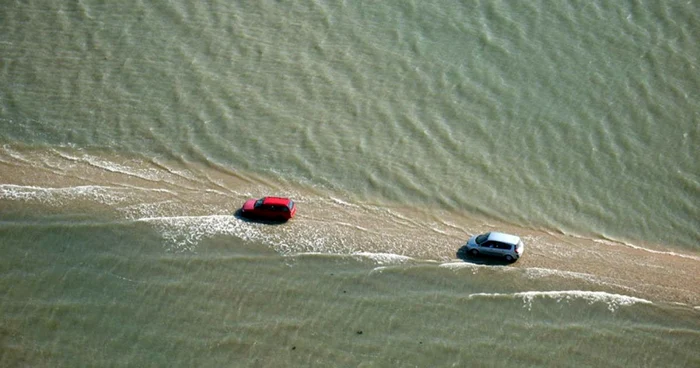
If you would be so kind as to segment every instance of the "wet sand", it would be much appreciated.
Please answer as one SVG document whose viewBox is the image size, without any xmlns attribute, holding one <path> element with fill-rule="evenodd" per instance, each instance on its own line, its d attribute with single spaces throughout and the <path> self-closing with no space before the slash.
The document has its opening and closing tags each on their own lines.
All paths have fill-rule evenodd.
<svg viewBox="0 0 700 368">
<path fill-rule="evenodd" d="M 700 255 L 686 250 L 655 245 L 634 245 L 616 241 L 519 228 L 462 213 L 447 212 L 440 209 L 398 207 L 386 203 L 362 201 L 340 194 L 317 188 L 302 188 L 216 167 L 178 163 L 147 162 L 133 158 L 56 150 L 46 151 L 26 150 L 19 152 L 5 148 L 0 156 L 0 200 L 4 213 L 58 213 L 101 214 L 119 221 L 178 219 L 183 221 L 169 221 L 169 231 L 200 234 L 188 239 L 187 250 L 196 250 L 198 240 L 210 236 L 243 234 L 264 242 L 282 254 L 310 252 L 345 254 L 362 253 L 393 254 L 426 261 L 472 263 L 476 265 L 503 265 L 497 260 L 460 258 L 458 252 L 470 235 L 496 229 L 521 235 L 526 244 L 525 255 L 517 262 L 508 266 L 538 277 L 548 277 L 572 280 L 584 290 L 605 291 L 637 297 L 657 302 L 676 302 L 700 307 Z M 298 217 L 281 227 L 248 224 L 233 216 L 234 211 L 246 198 L 274 193 L 293 197 L 300 206 Z"/>
</svg>

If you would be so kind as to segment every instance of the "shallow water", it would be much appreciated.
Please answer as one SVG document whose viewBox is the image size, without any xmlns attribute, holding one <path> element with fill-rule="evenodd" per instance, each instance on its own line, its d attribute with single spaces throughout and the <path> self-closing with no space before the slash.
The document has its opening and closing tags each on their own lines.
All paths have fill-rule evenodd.
<svg viewBox="0 0 700 368">
<path fill-rule="evenodd" d="M 489 3 L 357 4 L 326 2 L 298 5 L 275 2 L 231 4 L 225 2 L 110 5 L 85 0 L 72 5 L 7 3 L 0 27 L 0 269 L 0 361 L 3 366 L 223 366 L 554 366 L 699 366 L 700 261 L 698 228 L 700 187 L 695 150 L 698 134 L 698 9 L 690 3 L 493 4 Z M 462 258 L 458 251 L 470 235 L 496 229 L 518 234 L 526 241 L 526 255 L 515 264 Z M 245 199 L 269 194 L 292 196 L 299 205 L 298 217 L 282 226 L 248 222 L 232 215 Z"/>
<path fill-rule="evenodd" d="M 12 269 L 3 275 L 3 361 L 11 365 L 23 363 L 33 366 L 115 365 L 296 366 L 340 366 L 511 365 L 664 365 L 693 366 L 697 361 L 698 322 L 696 309 L 601 291 L 596 283 L 508 267 L 474 265 L 469 263 L 425 261 L 371 253 L 348 255 L 304 254 L 282 257 L 263 242 L 235 241 L 229 236 L 216 236 L 201 243 L 197 253 L 167 253 L 157 246 L 163 239 L 145 223 L 33 226 L 31 231 L 3 231 L 3 269 Z"/>
</svg>

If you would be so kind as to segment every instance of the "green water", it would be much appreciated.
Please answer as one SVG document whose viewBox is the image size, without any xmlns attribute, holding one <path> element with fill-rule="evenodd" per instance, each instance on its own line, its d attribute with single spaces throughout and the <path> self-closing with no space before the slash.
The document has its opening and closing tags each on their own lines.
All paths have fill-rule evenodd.
<svg viewBox="0 0 700 368">
<path fill-rule="evenodd" d="M 698 7 L 691 2 L 478 2 L 291 3 L 267 1 L 252 3 L 127 2 L 116 5 L 90 0 L 64 4 L 21 2 L 4 3 L 0 19 L 0 253 L 0 366 L 699 366 L 699 183 L 696 148 L 698 136 Z M 495 229 L 517 233 L 526 241 L 526 255 L 515 265 L 464 260 L 456 253 L 470 235 Z M 292 196 L 299 205 L 298 218 L 279 226 L 246 222 L 231 215 L 246 199 L 270 194 Z"/>
<path fill-rule="evenodd" d="M 157 247 L 159 236 L 143 225 L 32 225 L 29 233 L 24 227 L 5 226 L 3 238 L 3 289 L 2 360 L 5 366 L 287 366 L 447 366 L 458 365 L 509 366 L 513 365 L 618 366 L 694 366 L 698 361 L 698 312 L 680 307 L 658 305 L 622 296 L 566 293 L 523 296 L 512 294 L 521 289 L 549 288 L 565 284 L 530 280 L 517 273 L 504 273 L 498 269 L 446 268 L 430 262 L 409 262 L 382 268 L 361 257 L 313 256 L 280 257 L 260 243 L 233 242 L 227 237 L 218 237 L 201 243 L 198 254 L 167 254 Z M 509 283 L 493 282 L 505 278 Z"/>
</svg>

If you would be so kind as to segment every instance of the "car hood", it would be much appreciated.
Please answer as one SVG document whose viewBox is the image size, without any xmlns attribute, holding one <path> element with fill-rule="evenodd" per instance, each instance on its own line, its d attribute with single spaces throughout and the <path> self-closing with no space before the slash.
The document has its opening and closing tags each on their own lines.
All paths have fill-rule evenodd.
<svg viewBox="0 0 700 368">
<path fill-rule="evenodd" d="M 475 235 L 471 237 L 470 237 L 467 242 L 467 246 L 469 247 L 473 247 L 477 246 L 476 241 L 475 242 L 476 238 L 479 235 Z"/>
<path fill-rule="evenodd" d="M 256 199 L 248 199 L 244 204 L 242 208 L 243 211 L 252 211 L 254 208 L 254 204 L 255 206 Z"/>
</svg>

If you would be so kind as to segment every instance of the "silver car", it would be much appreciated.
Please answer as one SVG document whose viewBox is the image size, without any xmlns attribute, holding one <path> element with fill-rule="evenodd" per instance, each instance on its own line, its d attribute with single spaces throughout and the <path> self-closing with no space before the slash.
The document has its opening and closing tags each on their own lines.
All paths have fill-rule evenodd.
<svg viewBox="0 0 700 368">
<path fill-rule="evenodd" d="M 486 255 L 502 257 L 508 262 L 512 262 L 518 259 L 523 253 L 524 249 L 524 245 L 520 238 L 516 236 L 499 232 L 488 232 L 488 233 L 472 236 L 468 241 L 466 246 L 468 253 L 474 256 L 481 255 Z"/>
</svg>

